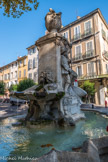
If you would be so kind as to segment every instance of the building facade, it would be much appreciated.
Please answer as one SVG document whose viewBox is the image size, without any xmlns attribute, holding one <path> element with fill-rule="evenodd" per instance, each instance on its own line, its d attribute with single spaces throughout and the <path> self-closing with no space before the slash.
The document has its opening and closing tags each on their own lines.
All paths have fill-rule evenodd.
<svg viewBox="0 0 108 162">
<path fill-rule="evenodd" d="M 18 83 L 22 80 L 26 79 L 28 76 L 28 56 L 22 56 L 24 57 L 20 57 L 17 59 L 18 65 Z"/>
<path fill-rule="evenodd" d="M 33 79 L 35 83 L 38 83 L 38 51 L 36 46 L 34 45 L 31 46 L 27 48 L 28 52 L 28 78 Z"/>
<path fill-rule="evenodd" d="M 0 81 L 4 81 L 6 86 L 6 88 L 8 88 L 13 84 L 17 84 L 17 78 L 18 66 L 17 61 L 15 61 L 11 63 L 4 66 L 0 68 Z"/>
<path fill-rule="evenodd" d="M 28 70 L 28 56 L 22 56 L 24 57 L 20 57 L 15 61 L 11 62 L 11 63 L 6 65 L 2 67 L 0 67 L 0 81 L 3 81 L 5 83 L 6 87 L 6 89 L 9 89 L 10 86 L 14 84 L 14 85 L 17 84 L 22 80 L 26 78 L 27 78 L 28 74 L 27 72 Z"/>
<path fill-rule="evenodd" d="M 13 62 L 10 64 L 10 76 L 9 87 L 14 84 L 14 85 L 18 83 L 18 64 L 17 60 Z"/>
<path fill-rule="evenodd" d="M 77 16 L 77 20 L 66 26 L 62 28 L 60 32 L 72 43 L 71 56 L 72 69 L 77 72 L 78 78 L 78 83 L 79 85 L 86 80 L 90 80 L 90 81 L 95 83 L 95 90 L 96 88 L 95 96 L 95 103 L 98 104 L 104 105 L 105 101 L 105 94 L 107 93 L 108 83 L 108 26 L 100 10 L 98 9 L 97 9 L 82 17 Z"/>
</svg>

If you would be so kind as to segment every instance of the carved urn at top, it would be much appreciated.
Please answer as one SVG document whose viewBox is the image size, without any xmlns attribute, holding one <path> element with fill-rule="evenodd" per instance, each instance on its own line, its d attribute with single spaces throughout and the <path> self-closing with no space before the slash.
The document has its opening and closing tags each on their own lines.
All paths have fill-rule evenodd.
<svg viewBox="0 0 108 162">
<path fill-rule="evenodd" d="M 45 23 L 46 27 L 49 32 L 58 32 L 61 28 L 62 23 L 61 20 L 61 15 L 62 13 L 61 12 L 57 13 L 52 9 L 50 8 L 48 13 L 47 14 L 45 18 Z"/>
</svg>

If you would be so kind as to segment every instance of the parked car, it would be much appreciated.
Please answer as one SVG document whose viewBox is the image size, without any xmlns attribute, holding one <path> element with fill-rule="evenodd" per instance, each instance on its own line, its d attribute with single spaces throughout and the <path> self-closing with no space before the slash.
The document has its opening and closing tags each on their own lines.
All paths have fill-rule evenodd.
<svg viewBox="0 0 108 162">
<path fill-rule="evenodd" d="M 10 97 L 10 102 L 12 106 L 16 105 L 21 106 L 19 105 L 24 104 L 28 102 L 25 100 L 19 99 L 12 97 Z"/>
</svg>

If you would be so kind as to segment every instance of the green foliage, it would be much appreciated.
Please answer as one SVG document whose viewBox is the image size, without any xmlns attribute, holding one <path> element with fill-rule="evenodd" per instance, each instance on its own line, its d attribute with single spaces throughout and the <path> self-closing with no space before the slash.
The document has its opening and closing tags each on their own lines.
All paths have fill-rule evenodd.
<svg viewBox="0 0 108 162">
<path fill-rule="evenodd" d="M 94 86 L 95 84 L 90 82 L 89 80 L 86 81 L 79 87 L 85 90 L 89 96 L 93 96 L 95 93 L 95 87 Z"/>
<path fill-rule="evenodd" d="M 5 92 L 5 83 L 2 81 L 0 81 L 0 94 L 2 94 L 2 96 Z"/>
<path fill-rule="evenodd" d="M 17 85 L 11 85 L 9 89 L 10 93 L 12 91 L 17 91 Z"/>
<path fill-rule="evenodd" d="M 0 0 L 0 9 L 3 9 L 4 12 L 3 15 L 7 15 L 8 17 L 12 16 L 14 18 L 18 18 L 23 14 L 25 13 L 23 12 L 31 11 L 33 7 L 35 10 L 36 10 L 39 4 L 40 3 L 36 1 L 38 0 Z"/>
<path fill-rule="evenodd" d="M 59 100 L 65 95 L 65 92 L 60 92 L 56 94 L 56 99 Z"/>
<path fill-rule="evenodd" d="M 21 81 L 20 81 L 18 85 L 17 86 L 17 91 L 23 91 L 28 88 L 33 87 L 31 86 L 35 85 L 35 82 L 33 80 L 29 79 L 25 79 Z"/>
</svg>

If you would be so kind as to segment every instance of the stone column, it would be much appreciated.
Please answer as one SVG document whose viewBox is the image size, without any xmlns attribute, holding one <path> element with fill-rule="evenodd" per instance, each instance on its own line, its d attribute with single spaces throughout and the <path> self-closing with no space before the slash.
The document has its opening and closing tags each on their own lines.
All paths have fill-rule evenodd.
<svg viewBox="0 0 108 162">
<path fill-rule="evenodd" d="M 100 96 L 99 92 L 100 86 L 100 82 L 96 81 L 95 82 L 95 91 L 96 89 L 95 96 L 95 104 L 99 105 L 100 103 Z"/>
</svg>

